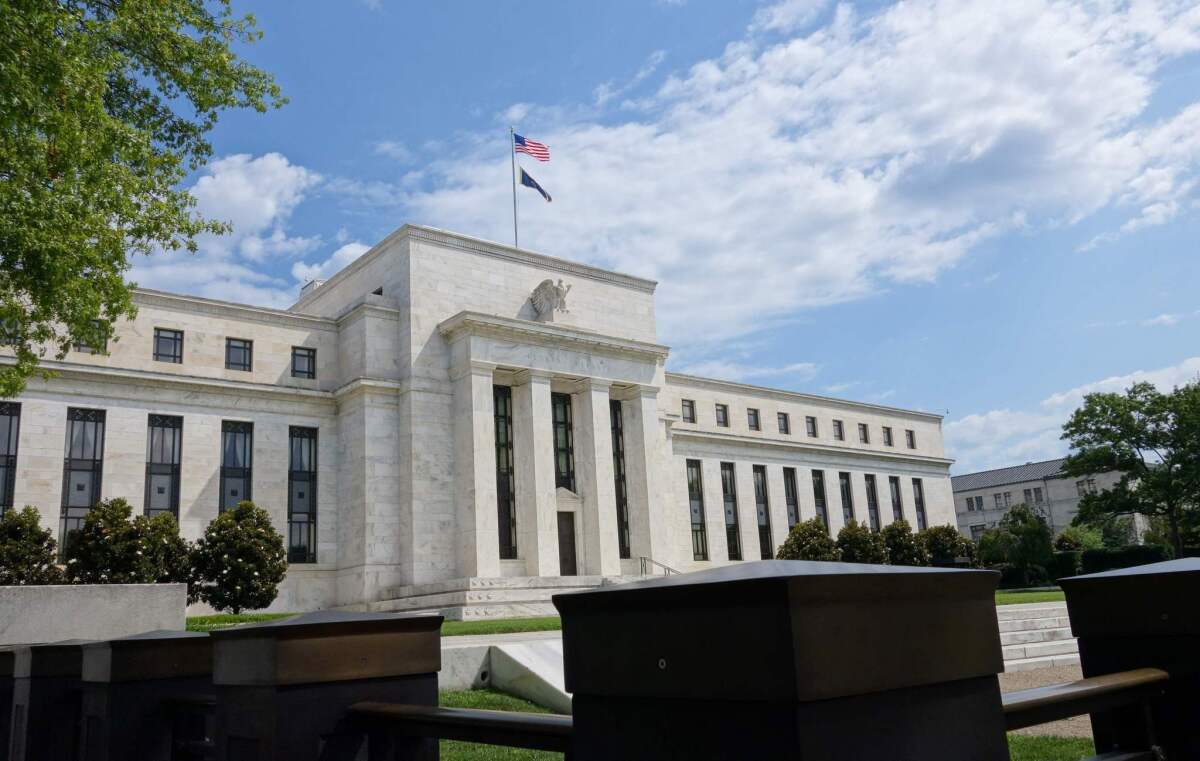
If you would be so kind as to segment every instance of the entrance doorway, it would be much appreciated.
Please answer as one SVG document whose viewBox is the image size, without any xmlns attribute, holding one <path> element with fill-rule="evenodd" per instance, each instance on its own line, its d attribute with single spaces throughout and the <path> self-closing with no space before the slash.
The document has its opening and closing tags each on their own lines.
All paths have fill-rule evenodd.
<svg viewBox="0 0 1200 761">
<path fill-rule="evenodd" d="M 571 512 L 557 512 L 559 557 L 560 563 L 560 575 L 567 576 L 577 575 L 577 568 L 575 538 L 575 514 Z"/>
</svg>

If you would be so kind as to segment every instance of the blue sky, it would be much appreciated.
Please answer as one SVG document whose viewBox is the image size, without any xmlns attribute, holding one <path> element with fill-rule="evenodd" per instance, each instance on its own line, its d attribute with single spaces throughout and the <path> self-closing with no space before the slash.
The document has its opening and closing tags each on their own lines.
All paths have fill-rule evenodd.
<svg viewBox="0 0 1200 761">
<path fill-rule="evenodd" d="M 246 57 L 274 73 L 291 102 L 278 112 L 229 114 L 214 132 L 215 160 L 189 182 L 203 212 L 235 223 L 232 236 L 205 240 L 198 256 L 162 255 L 136 261 L 132 278 L 146 286 L 286 308 L 304 279 L 333 272 L 408 220 L 511 243 L 507 124 L 551 146 L 550 164 L 522 163 L 556 198 L 549 206 L 528 190 L 521 195 L 523 247 L 657 278 L 660 338 L 673 347 L 672 369 L 860 400 L 946 412 L 947 449 L 959 473 L 1058 455 L 1060 423 L 1088 389 L 1118 389 L 1141 377 L 1169 387 L 1200 374 L 1200 213 L 1200 9 L 1170 0 L 1094 5 L 1019 0 L 998 4 L 913 0 L 898 6 L 882 3 L 619 0 L 607 3 L 513 2 L 242 2 L 236 8 L 256 14 L 265 37 Z"/>
</svg>

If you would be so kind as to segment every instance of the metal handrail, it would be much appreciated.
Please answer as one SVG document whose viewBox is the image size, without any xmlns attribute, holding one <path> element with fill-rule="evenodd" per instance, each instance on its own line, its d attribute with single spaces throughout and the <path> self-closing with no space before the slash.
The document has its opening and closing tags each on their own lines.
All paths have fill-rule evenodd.
<svg viewBox="0 0 1200 761">
<path fill-rule="evenodd" d="M 1083 679 L 1073 682 L 1002 693 L 1002 703 L 1007 730 L 1013 730 L 1121 706 L 1146 702 L 1162 694 L 1169 677 L 1168 672 L 1155 668 L 1143 668 Z"/>
<path fill-rule="evenodd" d="M 652 569 L 656 567 L 662 569 L 665 575 L 679 574 L 679 571 L 649 557 L 643 556 L 639 556 L 640 566 L 640 571 L 641 575 L 651 575 Z"/>
<path fill-rule="evenodd" d="M 409 737 L 436 738 L 567 753 L 571 751 L 572 717 L 565 715 L 437 707 L 418 705 L 375 702 L 362 702 L 350 706 L 350 712 L 355 718 L 376 728 Z"/>
</svg>

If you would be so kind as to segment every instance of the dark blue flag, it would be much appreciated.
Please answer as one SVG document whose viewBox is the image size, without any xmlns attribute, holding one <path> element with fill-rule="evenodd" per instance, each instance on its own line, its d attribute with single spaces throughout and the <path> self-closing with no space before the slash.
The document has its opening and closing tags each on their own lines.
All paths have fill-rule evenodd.
<svg viewBox="0 0 1200 761">
<path fill-rule="evenodd" d="M 540 193 L 547 202 L 551 202 L 552 200 L 551 196 L 522 168 L 520 170 L 520 183 L 525 186 L 533 189 Z"/>
</svg>

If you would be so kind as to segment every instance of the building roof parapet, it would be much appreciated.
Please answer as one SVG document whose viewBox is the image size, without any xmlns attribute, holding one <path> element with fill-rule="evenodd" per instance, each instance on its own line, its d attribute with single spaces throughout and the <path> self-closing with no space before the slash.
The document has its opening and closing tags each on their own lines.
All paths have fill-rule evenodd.
<svg viewBox="0 0 1200 761">
<path fill-rule="evenodd" d="M 818 443 L 766 438 L 736 434 L 673 427 L 671 435 L 676 439 L 687 439 L 725 444 L 741 444 L 755 447 L 781 449 L 792 451 L 804 451 L 866 459 L 881 459 L 896 462 L 944 467 L 948 468 L 954 461 L 953 459 L 908 453 L 861 449 Z"/>
<path fill-rule="evenodd" d="M 462 311 L 439 324 L 439 332 L 449 340 L 465 335 L 488 335 L 505 339 L 615 354 L 647 361 L 660 361 L 665 359 L 670 349 L 662 345 L 630 339 L 609 336 L 581 328 L 536 322 L 469 311 Z"/>
<path fill-rule="evenodd" d="M 135 304 L 187 311 L 220 317 L 251 320 L 262 323 L 309 329 L 336 331 L 336 322 L 330 319 L 283 310 L 255 306 L 201 297 L 142 288 L 135 288 L 133 299 Z"/>
</svg>

